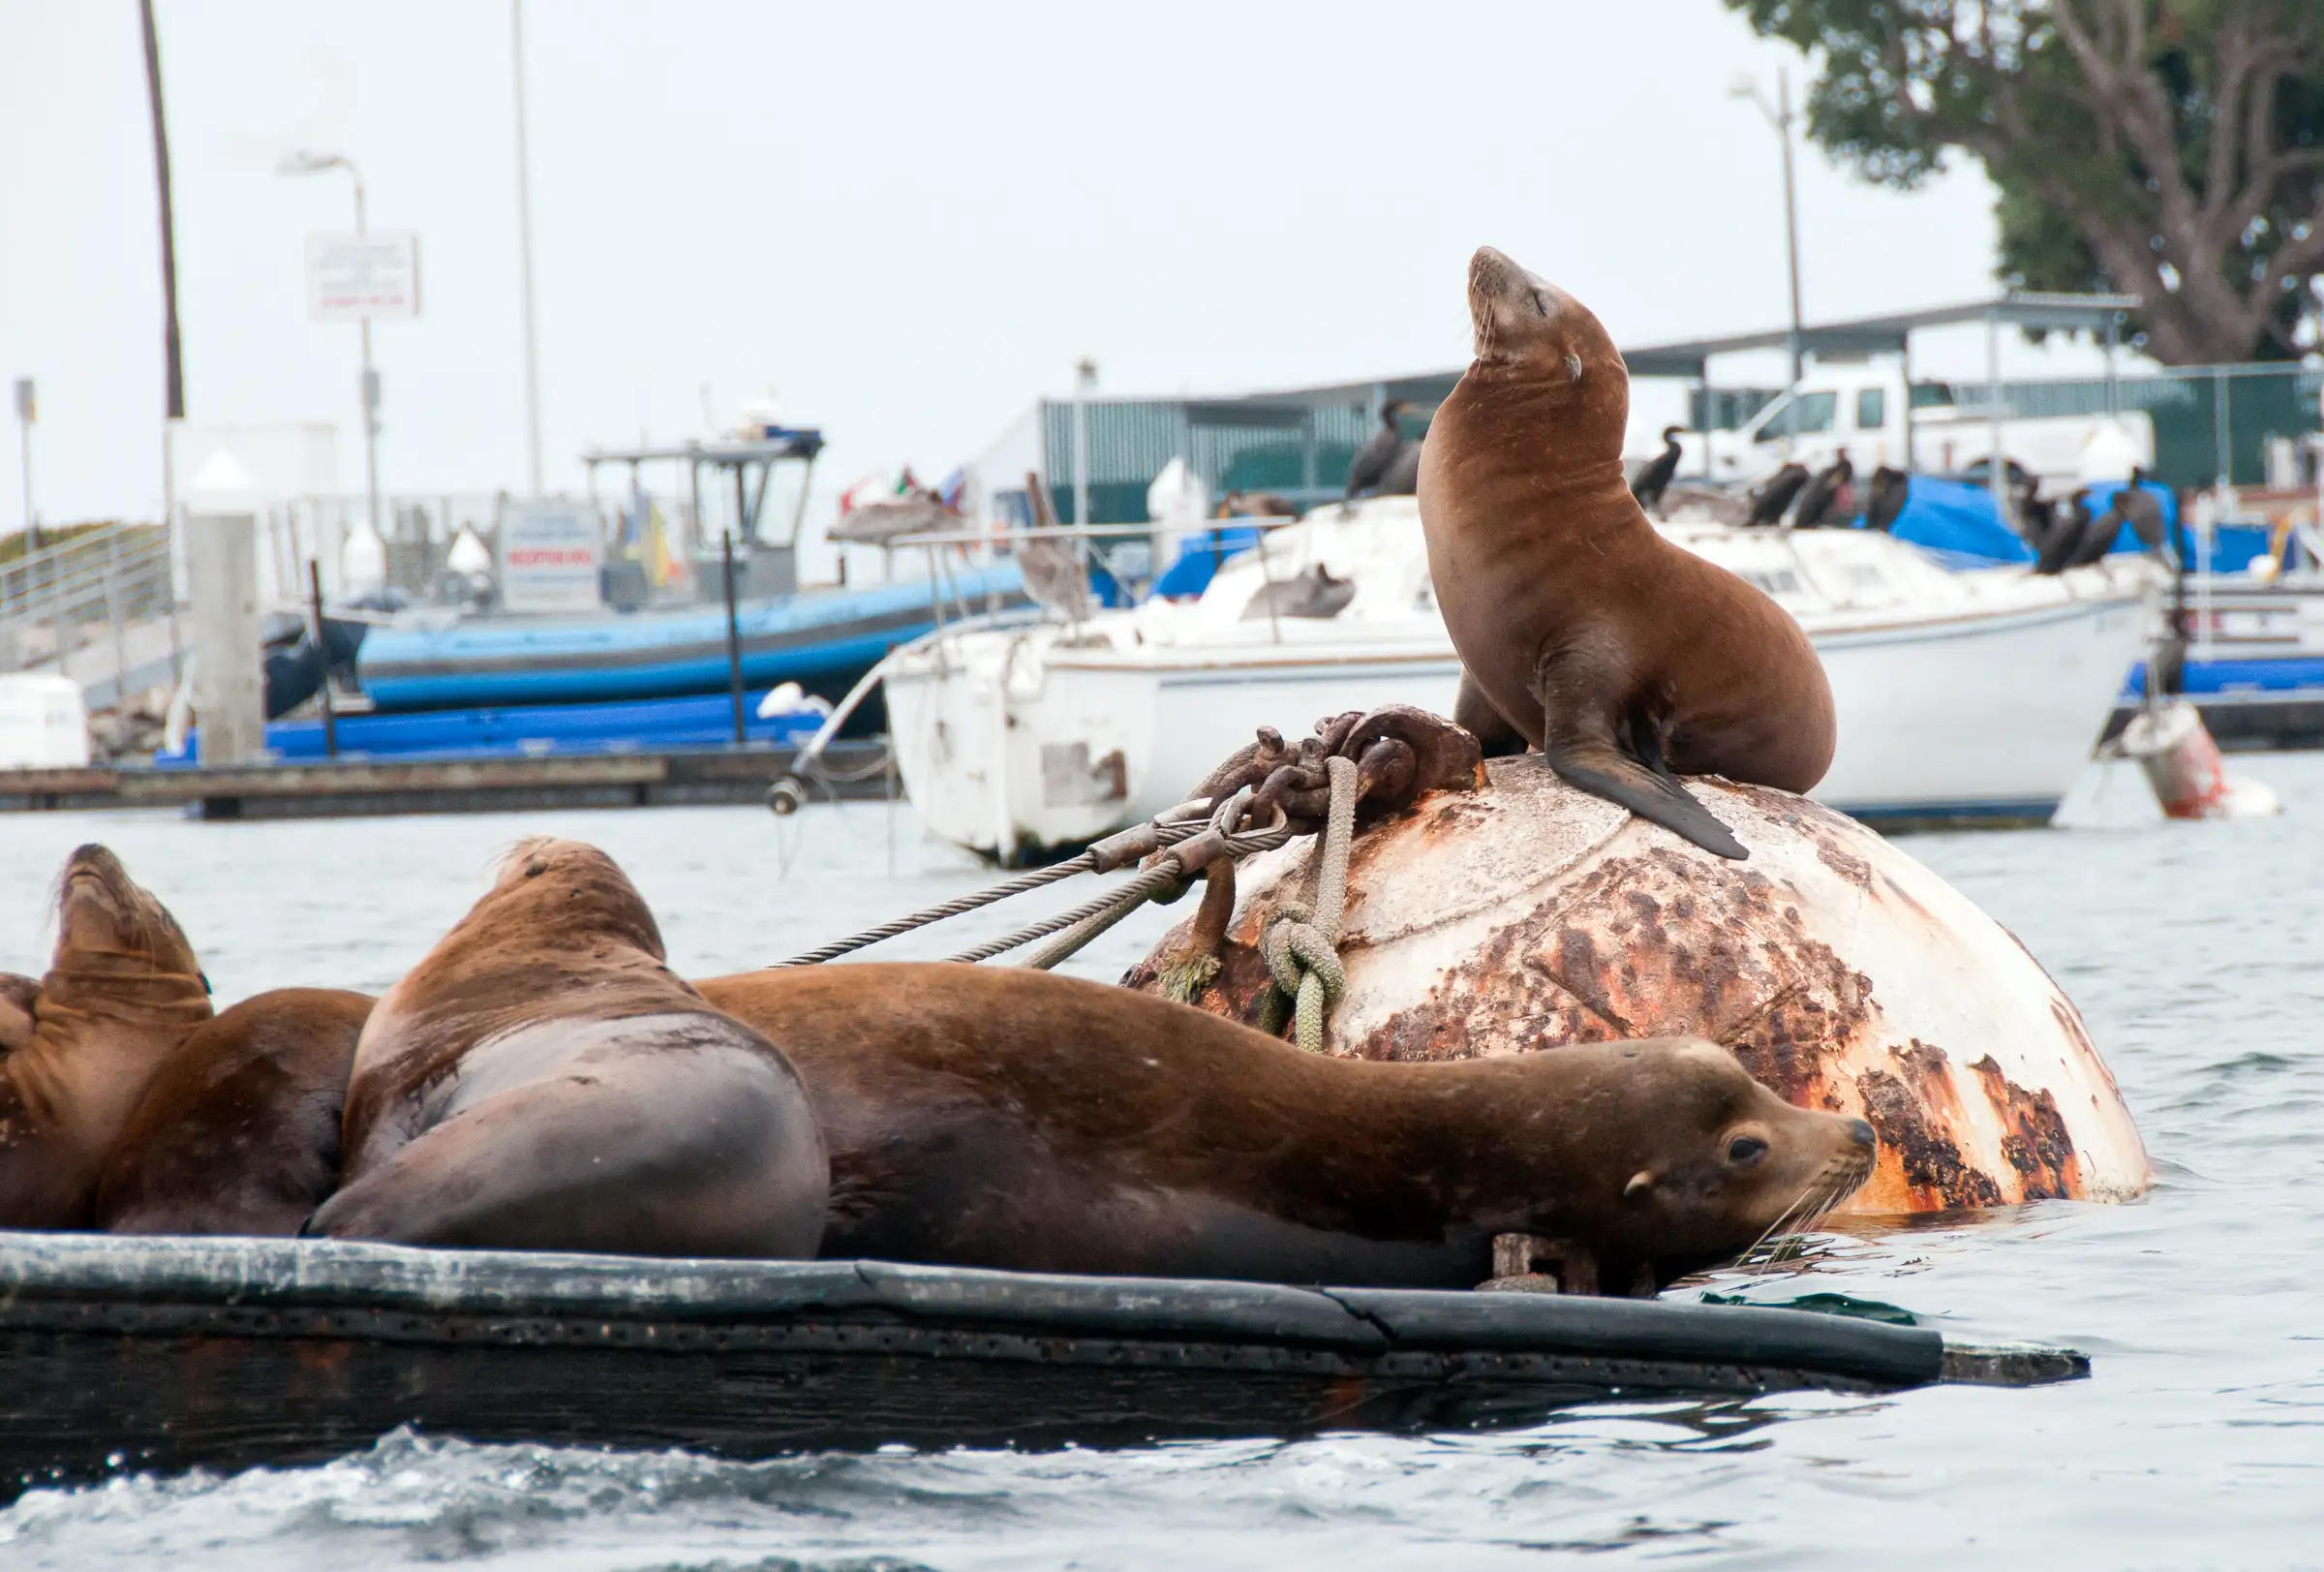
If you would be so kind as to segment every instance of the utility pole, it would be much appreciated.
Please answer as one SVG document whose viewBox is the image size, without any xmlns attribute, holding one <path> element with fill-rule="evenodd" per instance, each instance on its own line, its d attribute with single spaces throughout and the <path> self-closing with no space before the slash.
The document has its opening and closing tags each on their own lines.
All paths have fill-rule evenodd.
<svg viewBox="0 0 2324 1572">
<path fill-rule="evenodd" d="M 173 429 L 185 416 L 182 358 L 174 251 L 173 199 L 153 0 L 140 0 L 139 8 L 159 204 L 160 253 L 164 301 L 165 410 L 162 460 L 164 535 L 172 564 L 168 614 L 173 680 L 182 676 L 174 582 L 177 534 L 172 444 Z"/>
<path fill-rule="evenodd" d="M 530 198 L 528 139 L 523 41 L 523 0 L 510 0 L 516 166 L 530 490 L 535 497 L 543 493 L 538 396 L 537 354 Z"/>
</svg>

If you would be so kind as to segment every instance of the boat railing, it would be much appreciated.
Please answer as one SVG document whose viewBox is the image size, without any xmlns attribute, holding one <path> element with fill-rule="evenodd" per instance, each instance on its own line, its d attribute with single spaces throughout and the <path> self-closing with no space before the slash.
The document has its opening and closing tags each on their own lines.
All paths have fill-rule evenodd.
<svg viewBox="0 0 2324 1572">
<path fill-rule="evenodd" d="M 972 546 L 1015 555 L 1017 546 L 1035 542 L 1148 539 L 1167 535 L 1189 540 L 1202 536 L 1216 537 L 1228 531 L 1255 531 L 1263 535 L 1303 522 L 1297 518 L 1245 516 L 1182 525 L 1160 522 L 1011 527 L 1003 530 L 950 530 L 902 535 L 887 543 L 893 548 L 925 549 L 937 627 L 943 627 L 946 590 L 951 587 L 956 613 L 969 615 L 958 592 L 954 570 L 958 558 Z M 1042 600 L 1040 592 L 1028 584 L 1027 593 L 1050 609 L 1063 615 L 1069 623 L 1078 623 L 1086 612 L 1078 604 L 1053 604 Z M 1266 551 L 1259 552 L 1261 570 L 1271 585 L 1271 570 Z M 1093 596 L 1085 582 L 1079 595 L 1068 598 L 1071 601 L 1088 601 Z M 1273 595 L 1267 595 L 1270 623 L 1276 620 Z M 987 612 L 998 610 L 996 600 L 988 592 Z M 1087 564 L 1086 557 L 1077 562 L 1086 578 Z M 1155 579 L 1166 570 L 1156 564 Z M 1275 642 L 1280 642 L 1279 625 L 1275 630 Z"/>
</svg>

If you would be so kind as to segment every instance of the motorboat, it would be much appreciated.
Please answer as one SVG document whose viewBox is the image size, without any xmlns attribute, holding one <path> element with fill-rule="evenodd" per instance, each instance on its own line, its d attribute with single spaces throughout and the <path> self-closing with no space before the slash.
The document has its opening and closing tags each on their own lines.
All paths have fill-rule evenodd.
<svg viewBox="0 0 2324 1572">
<path fill-rule="evenodd" d="M 1153 600 L 1132 609 L 961 621 L 900 648 L 880 665 L 898 770 L 926 828 L 940 838 L 1005 863 L 1035 859 L 1166 810 L 1261 725 L 1301 736 L 1319 717 L 1397 702 L 1451 713 L 1461 668 L 1436 604 L 1416 501 L 1395 496 L 1319 509 L 1226 562 L 1196 600 Z M 1661 526 L 1667 538 L 1751 581 L 1798 618 L 1823 661 L 1837 703 L 1840 744 L 1816 798 L 1884 827 L 2046 822 L 2090 755 L 2148 632 L 2148 604 L 2162 579 L 2152 563 L 2125 557 L 2045 577 L 2019 566 L 1954 571 L 1915 545 L 1873 530 L 1746 528 L 1687 511 Z"/>
</svg>

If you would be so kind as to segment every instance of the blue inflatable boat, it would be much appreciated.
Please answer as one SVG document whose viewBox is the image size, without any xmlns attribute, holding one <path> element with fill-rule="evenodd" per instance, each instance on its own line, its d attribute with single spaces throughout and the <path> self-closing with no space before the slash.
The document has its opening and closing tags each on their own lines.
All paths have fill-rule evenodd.
<svg viewBox="0 0 2324 1572">
<path fill-rule="evenodd" d="M 646 699 L 724 693 L 729 683 L 726 608 L 714 603 L 678 612 L 575 619 L 480 619 L 438 629 L 376 628 L 363 640 L 356 662 L 360 686 L 380 713 Z M 848 589 L 814 591 L 746 603 L 737 611 L 744 683 L 757 690 L 795 680 L 810 693 L 836 697 L 894 647 L 934 627 L 934 596 L 927 580 Z M 1022 573 L 1014 562 L 954 573 L 940 583 L 944 598 L 969 613 L 1025 605 Z"/>
</svg>

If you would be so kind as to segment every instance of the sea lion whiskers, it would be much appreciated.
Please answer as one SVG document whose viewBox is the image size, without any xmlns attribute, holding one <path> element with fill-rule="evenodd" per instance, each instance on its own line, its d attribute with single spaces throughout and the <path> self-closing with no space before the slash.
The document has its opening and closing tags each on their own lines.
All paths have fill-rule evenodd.
<svg viewBox="0 0 2324 1572">
<path fill-rule="evenodd" d="M 1834 1161 L 1807 1181 L 1797 1197 L 1738 1258 L 1757 1274 L 1795 1257 L 1810 1233 L 1869 1176 L 1872 1163 L 1868 1159 L 1850 1162 Z M 1773 1240 L 1774 1248 L 1761 1254 Z"/>
</svg>

